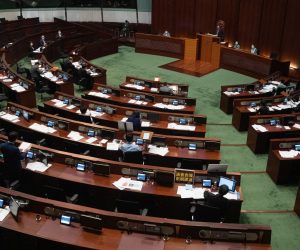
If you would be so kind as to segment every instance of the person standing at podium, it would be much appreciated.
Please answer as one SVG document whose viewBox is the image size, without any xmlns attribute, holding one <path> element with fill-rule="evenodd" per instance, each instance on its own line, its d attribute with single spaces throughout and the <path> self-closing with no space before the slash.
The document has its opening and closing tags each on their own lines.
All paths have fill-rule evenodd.
<svg viewBox="0 0 300 250">
<path fill-rule="evenodd" d="M 224 34 L 225 22 L 223 20 L 219 20 L 217 23 L 217 27 L 216 34 L 217 36 L 220 40 L 220 42 L 224 42 L 225 32 Z"/>
</svg>

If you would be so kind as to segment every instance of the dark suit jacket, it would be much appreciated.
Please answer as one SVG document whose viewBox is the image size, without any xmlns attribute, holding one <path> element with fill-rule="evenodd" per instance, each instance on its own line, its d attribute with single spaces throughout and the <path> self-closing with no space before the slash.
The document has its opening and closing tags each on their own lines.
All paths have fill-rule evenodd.
<svg viewBox="0 0 300 250">
<path fill-rule="evenodd" d="M 141 129 L 141 120 L 139 118 L 133 117 L 129 117 L 126 122 L 131 122 L 133 123 L 133 127 L 135 131 L 140 131 Z"/>
<path fill-rule="evenodd" d="M 21 164 L 21 160 L 25 158 L 25 153 L 21 153 L 18 147 L 14 144 L 10 142 L 7 142 L 0 145 L 0 149 L 3 155 L 4 161 L 4 172 L 5 178 L 6 178 L 12 181 L 13 180 L 18 179 L 22 168 Z"/>
<path fill-rule="evenodd" d="M 227 213 L 228 207 L 228 200 L 229 199 L 225 198 L 219 194 L 214 194 L 210 192 L 206 191 L 204 193 L 205 202 L 209 205 L 219 208 L 220 208 L 221 212 L 221 213 L 223 216 Z"/>
</svg>

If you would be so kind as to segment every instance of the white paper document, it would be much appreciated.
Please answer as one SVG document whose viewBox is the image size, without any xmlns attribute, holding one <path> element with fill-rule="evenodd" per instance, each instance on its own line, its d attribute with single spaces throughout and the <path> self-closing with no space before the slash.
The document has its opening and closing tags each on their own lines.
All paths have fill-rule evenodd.
<svg viewBox="0 0 300 250">
<path fill-rule="evenodd" d="M 142 127 L 150 127 L 151 123 L 147 121 L 142 121 L 141 126 Z"/>
<path fill-rule="evenodd" d="M 279 151 L 280 156 L 283 158 L 292 158 L 296 157 L 299 153 L 299 151 L 294 150 L 290 150 L 288 151 Z"/>
<path fill-rule="evenodd" d="M 10 211 L 9 206 L 5 206 L 5 208 L 0 208 L 0 222 L 4 220 L 9 213 Z"/>
<path fill-rule="evenodd" d="M 31 162 L 26 165 L 26 168 L 32 171 L 43 172 L 44 172 L 51 167 L 51 164 L 45 165 L 44 163 L 36 161 L 37 162 Z"/>
<path fill-rule="evenodd" d="M 175 123 L 168 123 L 168 128 L 170 129 L 185 130 L 191 131 L 195 131 L 196 126 L 195 128 L 195 126 L 185 125 L 180 125 L 179 123 L 179 125 Z"/>
<path fill-rule="evenodd" d="M 261 125 L 253 124 L 252 127 L 257 131 L 264 132 L 268 131 L 265 127 Z"/>
<path fill-rule="evenodd" d="M 141 191 L 143 186 L 143 182 L 141 181 L 131 180 L 131 178 L 127 178 L 121 177 L 119 180 L 114 182 L 113 185 L 119 189 L 121 190 L 128 189 L 139 191 Z"/>
<path fill-rule="evenodd" d="M 27 142 L 22 142 L 19 146 L 19 150 L 22 152 L 28 151 L 31 147 L 32 144 Z"/>
<path fill-rule="evenodd" d="M 112 143 L 107 143 L 106 148 L 106 150 L 110 150 L 115 151 L 119 150 L 119 144 L 111 142 Z"/>
<path fill-rule="evenodd" d="M 158 147 L 154 145 L 150 145 L 148 146 L 149 152 L 149 153 L 156 154 L 162 156 L 164 156 L 169 152 L 168 147 Z"/>
</svg>

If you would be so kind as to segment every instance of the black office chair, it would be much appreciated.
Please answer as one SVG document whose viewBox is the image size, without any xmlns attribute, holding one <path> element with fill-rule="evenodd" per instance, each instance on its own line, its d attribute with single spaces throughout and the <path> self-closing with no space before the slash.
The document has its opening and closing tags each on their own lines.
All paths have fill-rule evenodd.
<svg viewBox="0 0 300 250">
<path fill-rule="evenodd" d="M 29 80 L 32 80 L 32 78 L 30 70 L 28 68 L 24 68 L 26 74 L 26 78 Z"/>
<path fill-rule="evenodd" d="M 16 72 L 17 70 L 17 73 L 21 75 L 26 73 L 25 68 L 22 68 L 18 62 L 17 64 L 16 68 L 17 66 Z"/>
<path fill-rule="evenodd" d="M 204 166 L 203 162 L 202 160 L 194 159 L 182 159 L 181 161 L 177 163 L 177 168 L 188 169 L 203 170 Z"/>
<path fill-rule="evenodd" d="M 45 198 L 56 200 L 74 204 L 78 202 L 79 196 L 78 194 L 73 194 L 72 196 L 68 196 L 65 192 L 65 190 L 59 187 L 47 185 L 44 185 L 43 188 L 43 193 Z"/>
<path fill-rule="evenodd" d="M 221 209 L 217 207 L 215 207 L 205 203 L 204 201 L 199 201 L 195 202 L 191 202 L 190 212 L 192 221 L 214 222 L 218 222 L 220 223 L 224 221 L 226 219 L 224 218 L 223 218 Z"/>
<path fill-rule="evenodd" d="M 79 79 L 78 83 L 79 87 L 79 90 L 83 91 L 81 90 L 86 90 L 88 86 L 87 87 L 88 83 L 87 78 L 83 77 L 84 78 Z"/>
<path fill-rule="evenodd" d="M 123 156 L 122 161 L 130 163 L 143 164 L 144 162 L 143 156 L 143 152 L 141 151 L 133 151 L 131 152 L 127 152 L 123 153 Z"/>
<path fill-rule="evenodd" d="M 43 100 L 44 100 L 44 98 L 43 94 L 50 94 L 51 92 L 51 90 L 47 84 L 46 84 L 41 80 L 35 79 L 36 92 L 40 94 L 40 99 Z"/>
<path fill-rule="evenodd" d="M 142 209 L 139 203 L 140 202 L 117 199 L 116 201 L 115 208 L 115 212 L 125 213 L 141 215 L 146 216 L 148 212 L 148 210 L 149 209 L 145 208 Z"/>
</svg>

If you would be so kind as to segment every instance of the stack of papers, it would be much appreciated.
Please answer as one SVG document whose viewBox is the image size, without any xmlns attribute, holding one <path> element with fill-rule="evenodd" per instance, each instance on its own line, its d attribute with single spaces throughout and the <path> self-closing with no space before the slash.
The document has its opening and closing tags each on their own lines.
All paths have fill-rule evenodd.
<svg viewBox="0 0 300 250">
<path fill-rule="evenodd" d="M 85 141 L 88 143 L 92 143 L 96 141 L 98 139 L 94 137 L 91 137 Z"/>
<path fill-rule="evenodd" d="M 228 96 L 234 95 L 238 95 L 239 93 L 240 92 L 236 92 L 224 91 L 223 93 Z"/>
<path fill-rule="evenodd" d="M 248 107 L 248 110 L 251 112 L 256 112 L 256 109 L 254 108 Z"/>
<path fill-rule="evenodd" d="M 5 206 L 5 208 L 0 208 L 0 222 L 4 220 L 9 213 L 10 211 L 9 206 Z"/>
<path fill-rule="evenodd" d="M 104 94 L 100 92 L 92 91 L 91 91 L 87 94 L 90 95 L 95 96 L 103 98 L 110 98 L 110 95 Z"/>
<path fill-rule="evenodd" d="M 90 115 L 93 117 L 101 116 L 105 114 L 104 112 L 98 112 L 91 110 L 90 111 Z"/>
<path fill-rule="evenodd" d="M 12 82 L 12 79 L 3 79 L 4 84 L 5 83 L 9 83 Z"/>
<path fill-rule="evenodd" d="M 22 142 L 19 146 L 19 150 L 22 152 L 28 151 L 31 147 L 31 143 L 26 142 Z"/>
<path fill-rule="evenodd" d="M 84 137 L 82 136 L 81 136 L 79 132 L 73 131 L 72 131 L 68 134 L 67 138 L 68 137 L 73 140 L 78 141 L 82 139 Z"/>
<path fill-rule="evenodd" d="M 48 127 L 47 126 L 42 124 L 35 123 L 31 125 L 28 127 L 34 130 L 36 130 L 40 132 L 47 133 L 53 133 L 57 131 L 54 128 Z"/>
<path fill-rule="evenodd" d="M 158 92 L 158 88 L 151 88 L 150 91 L 153 92 Z"/>
<path fill-rule="evenodd" d="M 119 180 L 114 182 L 113 185 L 116 187 L 121 190 L 128 189 L 139 191 L 141 191 L 143 186 L 143 182 L 141 181 L 131 180 L 131 178 L 127 178 L 121 177 Z"/>
<path fill-rule="evenodd" d="M 22 92 L 26 90 L 26 89 L 17 83 L 13 83 L 15 84 L 10 85 L 11 89 L 17 92 Z"/>
<path fill-rule="evenodd" d="M 134 99 L 130 99 L 128 102 L 128 103 L 142 105 L 147 105 L 147 102 L 135 100 Z"/>
<path fill-rule="evenodd" d="M 280 156 L 283 158 L 292 158 L 296 157 L 299 153 L 299 151 L 294 150 L 290 150 L 288 151 L 279 151 Z"/>
<path fill-rule="evenodd" d="M 265 127 L 261 125 L 253 124 L 252 127 L 257 131 L 264 132 L 268 131 Z"/>
<path fill-rule="evenodd" d="M 17 122 L 19 121 L 19 117 L 18 116 L 3 112 L 3 115 L 1 115 L 1 119 L 2 118 L 9 121 L 13 122 Z"/>
<path fill-rule="evenodd" d="M 142 121 L 141 126 L 142 127 L 150 127 L 151 123 L 147 121 Z"/>
<path fill-rule="evenodd" d="M 190 188 L 190 186 L 188 185 L 186 186 L 178 186 L 177 193 L 177 194 L 181 196 L 181 198 L 185 199 L 185 198 L 202 199 L 204 198 L 204 191 L 207 189 L 201 188 Z"/>
<path fill-rule="evenodd" d="M 45 165 L 44 163 L 36 161 L 37 162 L 31 162 L 26 165 L 26 168 L 32 171 L 43 172 L 44 172 L 49 168 L 51 167 L 51 164 Z"/>
<path fill-rule="evenodd" d="M 154 145 L 149 145 L 148 147 L 149 151 L 147 152 L 154 154 L 161 155 L 159 156 L 164 156 L 169 152 L 168 147 L 158 147 Z"/>
<path fill-rule="evenodd" d="M 107 143 L 106 148 L 106 150 L 116 151 L 119 150 L 119 144 L 118 143 L 110 142 L 112 143 Z"/>
<path fill-rule="evenodd" d="M 179 125 L 175 123 L 168 123 L 168 128 L 173 129 L 182 130 L 195 131 L 196 126 L 195 128 L 195 126 L 183 125 Z"/>
<path fill-rule="evenodd" d="M 178 110 L 184 109 L 185 106 L 183 105 L 174 105 L 170 104 L 156 103 L 157 104 L 153 104 L 153 106 L 159 108 L 163 109 Z"/>
<path fill-rule="evenodd" d="M 146 89 L 145 88 L 145 87 L 139 85 L 131 84 L 126 84 L 125 86 L 130 88 L 134 88 L 140 90 Z"/>
<path fill-rule="evenodd" d="M 297 123 L 292 126 L 295 128 L 300 129 L 300 124 L 297 124 Z"/>
<path fill-rule="evenodd" d="M 70 105 L 65 108 L 69 110 L 76 108 L 75 107 L 77 106 L 73 105 Z"/>
</svg>

